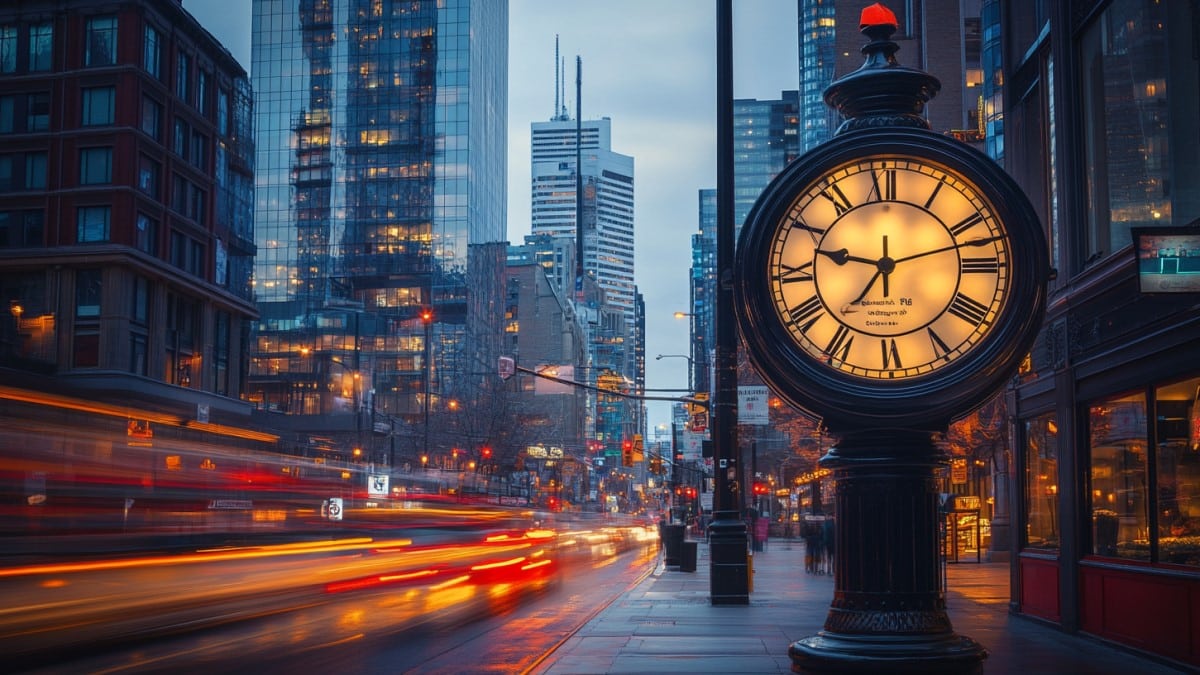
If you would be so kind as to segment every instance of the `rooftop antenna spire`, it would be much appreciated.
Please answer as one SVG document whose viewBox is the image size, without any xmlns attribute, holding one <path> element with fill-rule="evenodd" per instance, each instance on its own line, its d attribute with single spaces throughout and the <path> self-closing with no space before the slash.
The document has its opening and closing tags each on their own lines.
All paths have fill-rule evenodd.
<svg viewBox="0 0 1200 675">
<path fill-rule="evenodd" d="M 559 42 L 559 35 L 556 33 L 555 42 L 555 102 L 551 121 L 558 119 L 560 112 L 560 80 L 561 76 Z"/>
</svg>

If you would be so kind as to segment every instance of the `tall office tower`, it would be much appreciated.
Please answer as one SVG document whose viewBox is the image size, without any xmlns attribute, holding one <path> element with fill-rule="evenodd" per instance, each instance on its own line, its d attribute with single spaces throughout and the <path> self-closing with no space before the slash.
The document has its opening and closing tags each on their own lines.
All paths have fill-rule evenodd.
<svg viewBox="0 0 1200 675">
<path fill-rule="evenodd" d="M 734 221 L 738 232 L 764 187 L 799 154 L 800 108 L 799 91 L 782 91 L 780 98 L 772 100 L 738 99 L 733 102 L 734 124 Z M 699 232 L 692 237 L 693 262 L 690 272 L 691 313 L 691 375 L 689 379 L 696 391 L 708 391 L 711 365 L 711 351 L 715 345 L 716 251 L 716 192 L 711 189 L 700 189 L 699 194 Z"/>
<path fill-rule="evenodd" d="M 982 105 L 980 111 L 985 153 L 1003 165 L 1004 157 L 1003 106 L 1004 90 L 1003 35 L 1001 23 L 1001 0 L 982 0 L 980 11 L 980 24 L 981 42 L 980 53 L 981 99 Z"/>
<path fill-rule="evenodd" d="M 396 428 L 406 428 L 401 455 L 438 451 L 439 438 L 428 433 L 449 410 L 465 408 L 493 371 L 500 332 L 505 240 L 507 65 L 508 4 L 500 0 L 417 0 L 397 4 L 356 0 L 255 0 L 253 19 L 253 76 L 259 103 L 257 110 L 258 149 L 256 294 L 261 315 L 251 367 L 250 399 L 263 408 L 300 416 L 280 423 L 343 432 L 342 439 L 318 448 L 337 454 L 356 449 L 382 462 L 376 448 L 362 448 L 364 428 L 392 435 L 389 460 L 396 458 Z"/>
<path fill-rule="evenodd" d="M 251 408 L 241 400 L 248 326 L 255 316 L 250 282 L 254 240 L 252 215 L 253 177 L 252 96 L 244 68 L 176 0 L 31 0 L 0 4 L 0 296 L 5 305 L 0 328 L 0 380 L 13 387 L 56 392 L 58 397 L 0 396 L 0 429 L 16 429 L 6 412 L 12 412 L 23 428 L 34 430 L 45 414 L 52 420 L 48 433 L 32 433 L 32 443 L 63 441 L 53 456 L 116 464 L 133 460 L 130 437 L 153 438 L 156 449 L 211 443 L 238 447 L 250 439 L 220 433 L 250 423 Z M 35 452 L 35 447 L 0 436 L 0 445 Z"/>
<path fill-rule="evenodd" d="M 898 18 L 899 30 L 892 38 L 900 47 L 899 60 L 906 65 L 927 70 L 941 81 L 941 91 L 924 109 L 934 131 L 950 134 L 968 143 L 983 143 L 983 125 L 981 121 L 983 71 L 981 67 L 981 0 L 962 0 L 958 2 L 924 2 L 920 0 L 902 0 L 889 5 Z M 859 68 L 863 62 L 861 50 L 863 40 L 859 27 L 862 4 L 835 0 L 798 0 L 799 69 L 803 126 L 801 149 L 806 151 L 831 138 L 840 122 L 822 101 L 822 91 L 835 79 Z"/>
<path fill-rule="evenodd" d="M 713 361 L 711 355 L 715 346 L 716 260 L 716 189 L 708 188 L 699 190 L 698 198 L 699 228 L 697 233 L 692 235 L 692 265 L 690 269 L 690 284 L 691 342 L 689 351 L 690 367 L 689 385 L 695 392 L 708 392 L 712 390 L 710 373 Z"/>
<path fill-rule="evenodd" d="M 836 0 L 798 0 L 799 87 L 802 122 L 799 145 L 802 152 L 808 151 L 831 137 L 838 124 L 836 111 L 825 104 L 822 95 L 824 90 L 834 79 L 837 16 L 835 10 Z"/>
<path fill-rule="evenodd" d="M 579 220 L 583 233 L 583 268 L 606 293 L 608 302 L 622 308 L 629 324 L 634 322 L 634 159 L 611 150 L 611 119 L 603 118 L 598 120 L 582 120 L 578 146 L 582 153 L 582 212 Z M 577 121 L 564 119 L 560 116 L 548 122 L 536 122 L 531 125 L 532 179 L 531 230 L 533 234 L 549 234 L 556 237 L 576 238 L 577 150 Z"/>
</svg>

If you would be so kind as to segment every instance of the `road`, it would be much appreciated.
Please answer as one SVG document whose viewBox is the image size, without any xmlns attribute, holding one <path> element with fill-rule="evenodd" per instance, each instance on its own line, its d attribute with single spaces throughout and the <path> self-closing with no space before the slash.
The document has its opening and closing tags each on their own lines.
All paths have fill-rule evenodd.
<svg viewBox="0 0 1200 675">
<path fill-rule="evenodd" d="M 653 567 L 658 543 L 642 529 L 512 533 L 418 545 L 394 541 L 336 542 L 328 550 L 282 549 L 221 551 L 124 561 L 91 561 L 82 566 L 48 567 L 22 573 L 0 569 L 0 591 L 6 594 L 6 607 L 0 609 L 0 651 L 18 655 L 27 672 L 153 673 L 158 672 L 236 672 L 437 673 L 524 672 Z"/>
</svg>

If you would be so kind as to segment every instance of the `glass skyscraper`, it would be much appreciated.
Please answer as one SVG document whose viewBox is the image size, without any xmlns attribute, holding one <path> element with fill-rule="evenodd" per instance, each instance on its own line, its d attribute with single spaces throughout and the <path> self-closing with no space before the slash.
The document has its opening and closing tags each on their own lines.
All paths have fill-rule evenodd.
<svg viewBox="0 0 1200 675">
<path fill-rule="evenodd" d="M 254 0 L 252 77 L 257 95 L 256 296 L 261 316 L 253 348 L 248 397 L 263 409 L 319 418 L 323 428 L 336 429 L 339 416 L 354 431 L 424 420 L 470 398 L 475 381 L 494 370 L 502 306 L 505 227 L 508 9 L 503 0 Z"/>
<path fill-rule="evenodd" d="M 733 102 L 734 128 L 734 224 L 739 232 L 762 189 L 800 153 L 800 98 L 798 90 L 782 91 L 780 98 L 775 100 L 737 99 Z M 690 272 L 691 304 L 691 338 L 690 353 L 692 373 L 690 379 L 696 391 L 710 391 L 711 354 L 715 346 L 715 304 L 717 288 L 716 255 L 716 190 L 700 189 L 698 204 L 698 233 L 692 236 L 692 265 Z"/>
</svg>

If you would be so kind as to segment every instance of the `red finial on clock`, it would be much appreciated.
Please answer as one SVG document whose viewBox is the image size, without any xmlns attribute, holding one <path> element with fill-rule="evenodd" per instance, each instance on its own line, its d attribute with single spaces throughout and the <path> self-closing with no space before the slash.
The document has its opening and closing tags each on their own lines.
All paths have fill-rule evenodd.
<svg viewBox="0 0 1200 675">
<path fill-rule="evenodd" d="M 860 20 L 860 32 L 871 26 L 891 26 L 893 31 L 898 29 L 898 21 L 894 13 L 889 9 L 879 2 L 862 9 Z"/>
<path fill-rule="evenodd" d="M 823 93 L 824 101 L 839 113 L 844 120 L 835 134 L 861 128 L 885 126 L 898 126 L 930 128 L 923 116 L 923 107 L 940 89 L 940 82 L 926 71 L 901 66 L 894 57 L 900 46 L 890 38 L 899 28 L 895 14 L 881 3 L 876 3 L 862 9 L 860 31 L 869 41 L 861 50 L 866 58 L 861 67 L 830 84 Z"/>
</svg>

